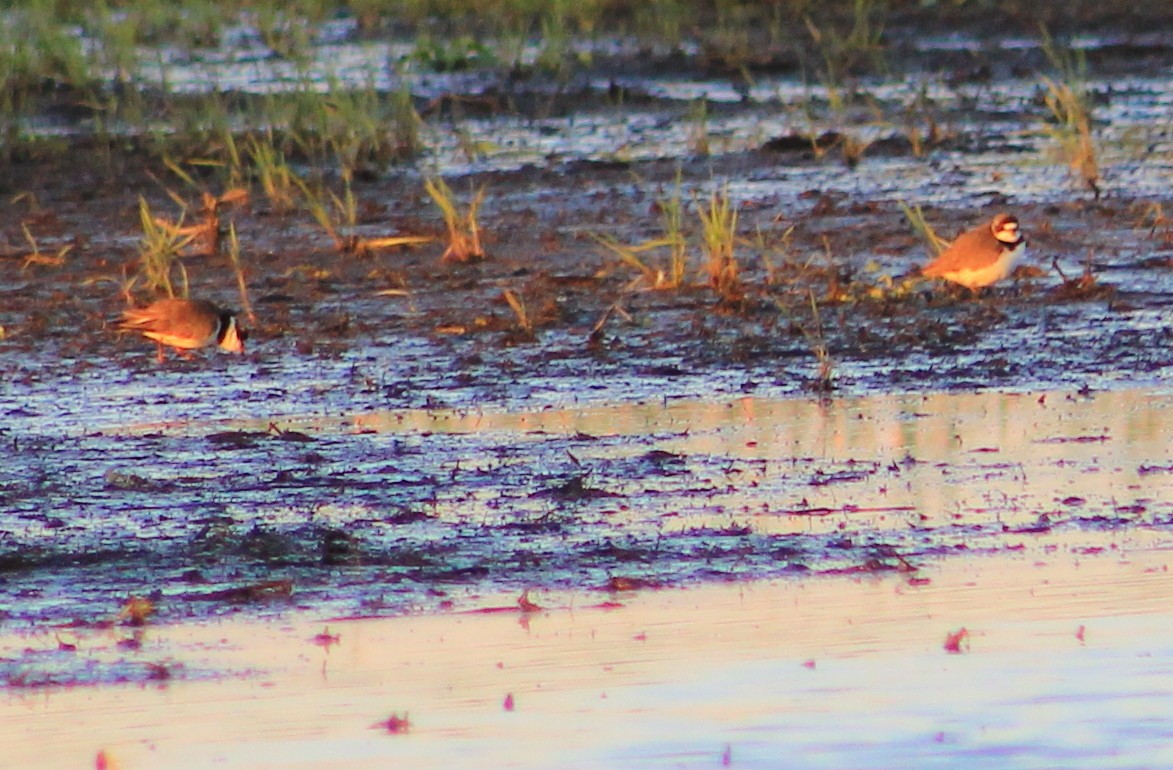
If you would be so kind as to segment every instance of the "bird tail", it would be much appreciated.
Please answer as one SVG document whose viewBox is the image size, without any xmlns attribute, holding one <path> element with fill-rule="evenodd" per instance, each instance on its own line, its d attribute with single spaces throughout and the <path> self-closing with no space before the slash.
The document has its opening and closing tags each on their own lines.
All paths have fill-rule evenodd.
<svg viewBox="0 0 1173 770">
<path fill-rule="evenodd" d="M 119 329 L 125 331 L 131 331 L 140 329 L 151 324 L 155 319 L 154 315 L 144 308 L 127 308 L 122 314 L 116 323 Z"/>
</svg>

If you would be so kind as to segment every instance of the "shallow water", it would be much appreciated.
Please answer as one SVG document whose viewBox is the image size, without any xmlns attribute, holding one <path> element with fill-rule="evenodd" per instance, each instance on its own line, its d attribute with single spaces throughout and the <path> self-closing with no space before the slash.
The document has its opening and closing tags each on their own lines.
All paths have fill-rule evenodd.
<svg viewBox="0 0 1173 770">
<path fill-rule="evenodd" d="M 10 768 L 86 766 L 100 750 L 121 768 L 452 767 L 778 767 L 823 768 L 994 767 L 1142 768 L 1168 765 L 1173 726 L 1165 705 L 1173 694 L 1173 615 L 1168 610 L 1170 542 L 1161 547 L 1078 557 L 1031 547 L 1022 553 L 933 563 L 912 583 L 907 576 L 806 578 L 624 594 L 619 603 L 600 607 L 596 596 L 573 591 L 534 594 L 544 609 L 523 613 L 503 600 L 500 612 L 308 623 L 297 613 L 284 622 L 219 621 L 146 628 L 141 653 L 111 652 L 124 630 L 63 632 L 83 656 L 130 658 L 132 665 L 156 664 L 188 679 L 129 686 L 8 691 L 0 701 L 0 747 Z M 56 642 L 43 635 L 0 638 L 5 656 L 27 647 L 49 652 Z M 944 651 L 945 637 L 965 627 L 969 634 L 958 655 Z M 381 725 L 393 715 L 409 719 L 408 731 L 394 735 Z"/>
<path fill-rule="evenodd" d="M 9 623 L 101 622 L 129 595 L 152 595 L 165 619 L 240 611 L 219 592 L 269 580 L 291 580 L 292 599 L 251 605 L 256 612 L 284 611 L 291 603 L 312 614 L 396 614 L 422 607 L 476 606 L 479 595 L 524 588 L 604 588 L 620 578 L 641 586 L 825 572 L 902 570 L 941 554 L 997 552 L 1050 544 L 1077 552 L 1159 544 L 1173 518 L 1173 444 L 1168 437 L 1169 393 L 1122 390 L 1095 394 L 1033 393 L 914 394 L 827 401 L 744 397 L 718 401 L 664 400 L 535 410 L 401 410 L 205 419 L 199 398 L 189 419 L 138 422 L 151 412 L 128 404 L 120 425 L 80 433 L 16 435 L 4 470 L 9 512 L 5 520 L 7 578 L 0 586 L 0 601 Z"/>
</svg>

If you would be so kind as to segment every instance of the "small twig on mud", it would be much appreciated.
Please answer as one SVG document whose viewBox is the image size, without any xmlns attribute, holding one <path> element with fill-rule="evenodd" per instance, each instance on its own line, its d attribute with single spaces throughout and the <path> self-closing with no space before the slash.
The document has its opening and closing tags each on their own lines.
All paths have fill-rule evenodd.
<svg viewBox="0 0 1173 770">
<path fill-rule="evenodd" d="M 30 232 L 26 224 L 22 223 L 21 228 L 26 240 L 30 245 L 32 251 L 23 257 L 21 272 L 26 271 L 31 265 L 36 264 L 55 266 L 61 266 L 64 262 L 64 258 L 73 248 L 73 244 L 65 244 L 53 257 L 41 253 L 37 242 Z"/>
<path fill-rule="evenodd" d="M 513 311 L 516 317 L 519 330 L 528 337 L 534 337 L 534 324 L 522 297 L 511 289 L 507 288 L 502 291 L 503 298 Z"/>
<path fill-rule="evenodd" d="M 1055 272 L 1059 275 L 1063 283 L 1069 283 L 1069 280 L 1066 275 L 1062 270 L 1059 265 L 1057 256 L 1053 256 L 1052 261 L 1052 267 Z"/>
<path fill-rule="evenodd" d="M 609 306 L 593 327 L 588 339 L 589 344 L 596 344 L 601 341 L 602 333 L 607 322 L 613 313 L 618 314 L 626 321 L 631 321 L 631 316 L 616 302 Z"/>
<path fill-rule="evenodd" d="M 1093 266 L 1093 252 L 1089 250 L 1086 257 L 1084 273 L 1079 280 L 1081 287 L 1090 287 L 1097 282 L 1092 270 Z"/>
<path fill-rule="evenodd" d="M 1084 270 L 1081 276 L 1077 278 L 1068 278 L 1059 266 L 1057 257 L 1053 257 L 1052 262 L 1052 267 L 1062 280 L 1063 286 L 1069 289 L 1087 290 L 1096 285 L 1097 281 L 1092 270 L 1093 264 L 1093 256 L 1091 251 L 1089 251 L 1086 258 Z"/>
<path fill-rule="evenodd" d="M 1067 275 L 1059 265 L 1059 257 L 1057 256 L 1051 258 L 1051 269 L 1059 273 L 1059 281 L 1066 283 L 1071 283 L 1067 277 Z"/>
</svg>

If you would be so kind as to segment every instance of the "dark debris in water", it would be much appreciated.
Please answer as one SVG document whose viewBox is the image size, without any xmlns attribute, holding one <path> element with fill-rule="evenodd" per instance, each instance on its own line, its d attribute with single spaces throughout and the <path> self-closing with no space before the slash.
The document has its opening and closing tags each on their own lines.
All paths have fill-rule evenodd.
<svg viewBox="0 0 1173 770">
<path fill-rule="evenodd" d="M 97 660 L 91 657 L 79 657 L 77 653 L 41 655 L 27 650 L 23 655 L 13 659 L 0 658 L 0 687 L 19 690 L 44 688 L 128 684 L 162 684 L 174 679 L 191 679 L 183 664 L 148 662 L 129 659 Z"/>
</svg>

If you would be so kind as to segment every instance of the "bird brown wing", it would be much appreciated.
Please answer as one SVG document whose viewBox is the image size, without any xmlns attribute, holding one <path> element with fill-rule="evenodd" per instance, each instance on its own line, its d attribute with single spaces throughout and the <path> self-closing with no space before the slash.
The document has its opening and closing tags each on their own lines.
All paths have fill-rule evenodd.
<svg viewBox="0 0 1173 770">
<path fill-rule="evenodd" d="M 214 333 L 219 313 L 217 306 L 204 300 L 190 301 L 169 299 L 159 301 L 145 308 L 124 311 L 121 328 L 144 333 L 164 333 L 170 336 L 202 339 Z"/>
<path fill-rule="evenodd" d="M 149 308 L 131 308 L 123 312 L 122 317 L 119 323 L 119 328 L 128 331 L 137 331 L 148 330 L 158 322 L 158 316 Z"/>
<path fill-rule="evenodd" d="M 946 250 L 922 270 L 922 274 L 932 277 L 954 272 L 964 267 L 974 269 L 984 267 L 996 261 L 1001 249 L 991 248 L 989 241 L 993 240 L 987 224 L 961 233 Z"/>
</svg>

